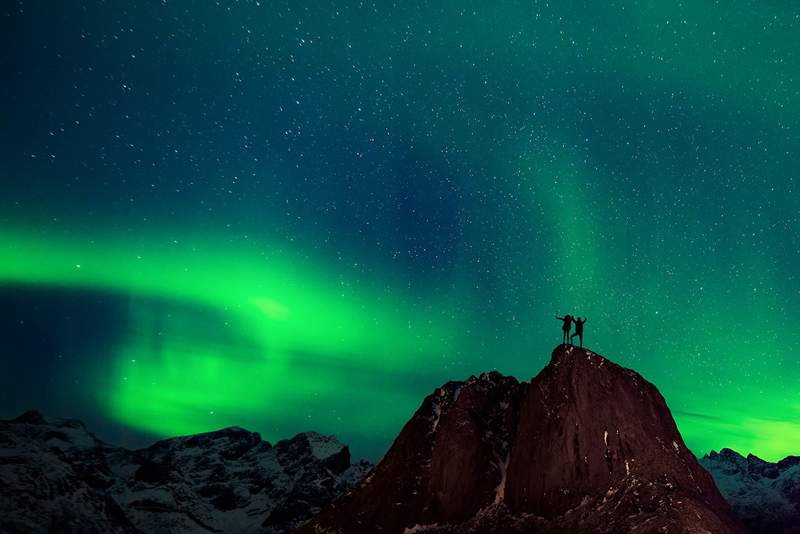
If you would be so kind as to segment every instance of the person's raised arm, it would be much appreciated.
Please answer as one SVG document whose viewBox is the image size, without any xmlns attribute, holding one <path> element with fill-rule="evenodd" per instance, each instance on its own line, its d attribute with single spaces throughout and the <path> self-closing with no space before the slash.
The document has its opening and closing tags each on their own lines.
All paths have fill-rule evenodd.
<svg viewBox="0 0 800 534">
<path fill-rule="evenodd" d="M 562 320 L 563 321 L 564 319 L 565 318 L 556 316 L 555 318 L 558 320 Z"/>
</svg>

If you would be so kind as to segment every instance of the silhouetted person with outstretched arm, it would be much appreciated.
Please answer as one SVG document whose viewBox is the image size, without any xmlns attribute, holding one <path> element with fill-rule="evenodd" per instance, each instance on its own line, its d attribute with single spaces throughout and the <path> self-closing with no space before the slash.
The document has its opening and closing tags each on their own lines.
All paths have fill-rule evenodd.
<svg viewBox="0 0 800 534">
<path fill-rule="evenodd" d="M 572 334 L 570 338 L 570 343 L 572 343 L 572 338 L 578 335 L 580 343 L 580 347 L 582 348 L 582 343 L 583 327 L 588 318 L 578 318 L 580 317 L 574 319 L 575 325 L 575 333 Z"/>
<path fill-rule="evenodd" d="M 571 323 L 573 319 L 571 315 L 568 314 L 563 317 L 558 317 L 556 314 L 556 319 L 563 321 L 562 329 L 563 337 L 562 343 L 567 344 L 570 340 L 569 333 L 571 329 Z"/>
</svg>

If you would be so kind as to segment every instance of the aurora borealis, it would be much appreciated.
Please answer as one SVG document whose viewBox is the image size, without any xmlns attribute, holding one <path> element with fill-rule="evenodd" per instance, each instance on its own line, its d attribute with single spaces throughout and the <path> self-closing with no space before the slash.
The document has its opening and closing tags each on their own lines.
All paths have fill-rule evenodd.
<svg viewBox="0 0 800 534">
<path fill-rule="evenodd" d="M 7 418 L 29 408 L 84 420 L 102 438 L 141 444 L 158 437 L 240 425 L 274 441 L 308 429 L 335 434 L 358 454 L 378 459 L 425 395 L 442 383 L 493 369 L 527 380 L 542 368 L 562 334 L 555 313 L 587 315 L 585 346 L 641 373 L 663 393 L 688 444 L 696 454 L 726 447 L 772 460 L 800 452 L 800 370 L 796 321 L 800 311 L 800 196 L 797 189 L 800 139 L 800 8 L 783 3 L 541 2 L 340 3 L 262 1 L 5 3 L 0 9 L 3 75 L 0 122 L 0 336 L 0 412 Z"/>
</svg>

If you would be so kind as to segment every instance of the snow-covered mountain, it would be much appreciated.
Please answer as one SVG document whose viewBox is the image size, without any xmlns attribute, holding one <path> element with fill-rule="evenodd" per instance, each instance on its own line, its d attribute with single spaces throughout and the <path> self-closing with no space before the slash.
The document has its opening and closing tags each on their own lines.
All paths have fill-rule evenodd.
<svg viewBox="0 0 800 534">
<path fill-rule="evenodd" d="M 351 466 L 349 449 L 333 437 L 307 432 L 271 445 L 257 434 L 237 427 L 201 434 L 162 440 L 145 449 L 131 451 L 101 442 L 78 421 L 47 418 L 36 412 L 28 412 L 15 419 L 0 422 L 0 532 L 57 532 L 61 533 L 128 532 L 213 532 L 262 533 L 283 532 L 306 520 L 334 498 L 357 484 L 372 466 L 363 461 Z"/>
<path fill-rule="evenodd" d="M 700 459 L 700 463 L 710 472 L 721 492 L 731 505 L 735 514 L 754 532 L 782 534 L 800 534 L 800 456 L 789 456 L 776 463 L 767 462 L 751 454 L 745 457 L 730 449 L 724 448 L 718 453 L 714 451 Z"/>
<path fill-rule="evenodd" d="M 553 351 L 551 361 L 529 384 L 492 372 L 460 382 L 449 382 L 429 395 L 399 434 L 388 453 L 364 481 L 297 530 L 300 534 L 435 533 L 520 533 L 688 532 L 738 533 L 745 532 L 709 476 L 686 446 L 658 389 L 632 370 L 623 368 L 590 351 L 562 344 Z"/>
</svg>

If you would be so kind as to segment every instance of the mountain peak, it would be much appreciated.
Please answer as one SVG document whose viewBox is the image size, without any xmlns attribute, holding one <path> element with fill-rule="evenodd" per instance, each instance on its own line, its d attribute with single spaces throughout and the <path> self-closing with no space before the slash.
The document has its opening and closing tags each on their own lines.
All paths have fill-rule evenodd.
<svg viewBox="0 0 800 534">
<path fill-rule="evenodd" d="M 600 530 L 631 531 L 646 523 L 649 530 L 686 530 L 702 528 L 715 532 L 742 532 L 712 481 L 683 442 L 665 402 L 655 387 L 631 369 L 626 369 L 589 350 L 561 344 L 553 350 L 550 362 L 527 384 L 493 371 L 461 382 L 448 382 L 428 396 L 400 433 L 386 456 L 359 488 L 346 495 L 302 528 L 300 532 L 401 532 L 418 527 L 426 532 L 506 532 L 551 531 L 594 532 Z"/>
<path fill-rule="evenodd" d="M 6 421 L 13 424 L 44 425 L 48 425 L 60 427 L 65 427 L 85 431 L 86 427 L 82 421 L 75 419 L 64 419 L 44 416 L 40 411 L 33 409 L 25 412 L 15 418 Z"/>
<path fill-rule="evenodd" d="M 349 465 L 349 448 L 343 444 L 333 435 L 324 435 L 314 431 L 307 431 L 298 434 L 291 438 L 277 443 L 275 447 L 290 449 L 309 454 L 320 461 L 325 461 L 332 457 L 339 455 L 345 455 L 347 465 Z"/>
<path fill-rule="evenodd" d="M 620 366 L 609 359 L 588 349 L 566 344 L 560 344 L 553 349 L 549 364 L 543 368 L 540 374 L 549 368 L 566 366 L 594 374 L 600 369 L 607 367 L 615 372 L 621 372 L 637 380 L 643 380 L 641 376 L 633 370 Z"/>
<path fill-rule="evenodd" d="M 11 420 L 14 423 L 25 424 L 29 424 L 40 425 L 47 424 L 47 421 L 44 417 L 42 413 L 37 410 L 28 410 L 17 417 Z"/>
<path fill-rule="evenodd" d="M 684 444 L 665 401 L 654 385 L 632 370 L 624 368 L 589 350 L 561 344 L 554 350 L 550 363 L 534 378 L 521 403 L 518 429 L 506 488 L 509 508 L 520 513 L 533 513 L 546 517 L 558 516 L 579 505 L 586 496 L 625 486 L 635 480 L 660 481 L 667 473 L 671 484 L 702 502 L 724 509 L 724 503 L 710 479 Z"/>
<path fill-rule="evenodd" d="M 260 434 L 253 432 L 237 426 L 232 426 L 217 430 L 190 435 L 170 438 L 159 440 L 147 448 L 152 451 L 176 451 L 188 449 L 217 449 L 226 451 L 226 454 L 241 454 L 255 447 L 270 448 L 271 446 L 268 442 L 262 441 Z"/>
<path fill-rule="evenodd" d="M 719 455 L 723 457 L 730 458 L 741 459 L 746 458 L 736 451 L 732 449 L 725 447 L 720 450 Z"/>
</svg>

